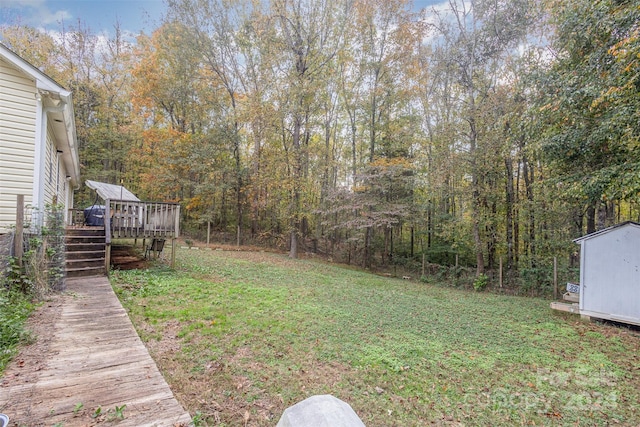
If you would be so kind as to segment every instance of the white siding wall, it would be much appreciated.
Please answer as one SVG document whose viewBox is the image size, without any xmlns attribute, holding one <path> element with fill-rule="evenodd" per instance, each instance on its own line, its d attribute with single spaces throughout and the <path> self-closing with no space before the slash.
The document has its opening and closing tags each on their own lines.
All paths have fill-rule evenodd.
<svg viewBox="0 0 640 427">
<path fill-rule="evenodd" d="M 604 314 L 599 317 L 617 320 L 632 320 L 640 323 L 640 273 L 640 227 L 629 224 L 586 240 L 581 243 L 582 256 L 581 275 L 581 310 L 586 310 L 591 315 Z"/>
<path fill-rule="evenodd" d="M 73 207 L 69 203 L 69 199 L 68 182 L 66 181 L 67 171 L 63 161 L 57 153 L 58 148 L 54 145 L 51 128 L 49 126 L 47 137 L 45 163 L 45 172 L 42 177 L 44 181 L 44 202 L 45 206 L 53 203 L 55 195 L 57 198 L 57 203 L 65 206 L 65 210 Z"/>
<path fill-rule="evenodd" d="M 42 175 L 44 186 L 44 206 L 49 205 L 52 203 L 55 194 L 56 184 L 57 162 L 56 147 L 52 140 L 51 130 L 47 129 L 47 135 L 45 153 L 45 169 L 43 177 Z"/>
<path fill-rule="evenodd" d="M 33 193 L 36 116 L 35 82 L 30 79 L 0 58 L 0 233 L 6 230 L 8 226 L 15 224 L 16 200 L 16 194 L 25 194 L 25 204 L 31 204 L 33 200 Z"/>
</svg>

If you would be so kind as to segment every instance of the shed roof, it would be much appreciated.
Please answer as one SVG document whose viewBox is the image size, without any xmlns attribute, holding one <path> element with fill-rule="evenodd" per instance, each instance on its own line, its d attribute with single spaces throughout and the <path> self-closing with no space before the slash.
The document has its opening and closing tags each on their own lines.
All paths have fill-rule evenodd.
<svg viewBox="0 0 640 427">
<path fill-rule="evenodd" d="M 108 199 L 113 200 L 134 202 L 138 202 L 141 200 L 123 186 L 87 180 L 85 183 L 88 187 L 96 191 L 100 197 L 104 200 Z"/>
<path fill-rule="evenodd" d="M 631 226 L 635 227 L 640 228 L 640 223 L 632 221 L 626 221 L 604 229 L 594 232 L 573 240 L 574 243 L 580 243 L 586 240 L 591 239 L 600 235 L 605 234 L 615 229 L 627 226 Z"/>
</svg>

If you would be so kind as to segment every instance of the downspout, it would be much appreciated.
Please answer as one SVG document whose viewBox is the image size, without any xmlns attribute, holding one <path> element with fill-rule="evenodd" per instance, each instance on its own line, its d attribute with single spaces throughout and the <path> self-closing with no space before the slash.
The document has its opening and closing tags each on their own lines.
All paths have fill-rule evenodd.
<svg viewBox="0 0 640 427">
<path fill-rule="evenodd" d="M 35 187 L 33 204 L 37 209 L 39 214 L 38 221 L 38 227 L 43 226 L 44 198 L 44 191 L 45 187 L 43 179 L 43 175 L 46 168 L 46 146 L 48 130 L 48 114 L 54 112 L 63 112 L 66 105 L 65 100 L 60 100 L 60 105 L 53 107 L 48 107 L 42 108 L 43 104 L 42 98 L 38 92 L 36 100 L 39 98 L 38 107 L 43 112 L 40 116 L 40 126 L 37 126 L 37 132 L 40 132 L 39 139 L 40 147 L 36 151 L 35 165 L 37 166 L 34 174 L 35 178 Z"/>
<path fill-rule="evenodd" d="M 31 206 L 39 209 L 40 201 L 40 188 L 43 186 L 40 184 L 43 173 L 42 165 L 46 156 L 43 150 L 44 145 L 42 140 L 46 141 L 46 128 L 44 131 L 44 137 L 43 134 L 43 126 L 42 126 L 44 114 L 43 109 L 43 102 L 41 93 L 39 91 L 35 93 L 36 103 L 36 117 L 35 130 L 33 176 L 33 181 L 31 199 Z M 39 227 L 40 220 L 38 215 L 38 221 L 34 224 L 32 211 L 27 215 L 31 215 L 31 227 Z"/>
<path fill-rule="evenodd" d="M 76 147 L 77 141 L 75 121 L 75 118 L 71 108 L 67 110 L 68 120 L 65 120 L 65 126 L 68 138 L 72 164 L 70 168 L 75 169 L 75 165 L 79 166 L 78 153 Z M 62 96 L 61 101 L 68 106 L 73 106 L 73 102 L 70 95 L 66 96 Z M 80 190 L 79 171 L 77 169 L 78 175 L 74 181 L 73 190 Z M 73 191 L 70 192 L 73 196 Z"/>
</svg>

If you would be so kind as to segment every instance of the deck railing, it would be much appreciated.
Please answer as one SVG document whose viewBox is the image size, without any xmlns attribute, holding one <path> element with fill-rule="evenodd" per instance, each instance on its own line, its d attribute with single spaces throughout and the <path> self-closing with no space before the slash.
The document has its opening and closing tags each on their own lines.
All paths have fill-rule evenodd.
<svg viewBox="0 0 640 427">
<path fill-rule="evenodd" d="M 84 215 L 84 210 L 82 209 L 70 208 L 72 209 L 68 209 L 68 225 L 71 226 L 81 226 L 83 225 L 85 220 Z"/>
<path fill-rule="evenodd" d="M 136 202 L 116 200 L 105 200 L 105 216 L 104 221 L 105 225 L 106 243 L 110 244 L 112 238 L 179 238 L 179 227 L 180 205 L 175 203 L 143 202 L 145 201 Z"/>
</svg>

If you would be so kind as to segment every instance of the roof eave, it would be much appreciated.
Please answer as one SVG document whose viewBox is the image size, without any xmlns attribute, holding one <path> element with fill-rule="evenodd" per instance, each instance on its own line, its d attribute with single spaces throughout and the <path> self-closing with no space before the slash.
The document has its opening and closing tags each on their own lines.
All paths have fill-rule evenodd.
<svg viewBox="0 0 640 427">
<path fill-rule="evenodd" d="M 36 87 L 40 90 L 54 92 L 59 94 L 64 97 L 68 96 L 72 93 L 64 88 L 53 79 L 16 53 L 0 42 L 0 56 L 4 58 L 18 67 L 36 81 Z"/>
<path fill-rule="evenodd" d="M 627 221 L 620 223 L 603 229 L 572 240 L 573 242 L 578 244 L 584 241 L 598 236 L 599 235 L 607 233 L 615 229 L 623 227 L 623 226 L 632 225 L 640 228 L 640 223 L 632 221 Z"/>
<path fill-rule="evenodd" d="M 64 150 L 65 148 L 69 150 L 71 161 L 67 165 L 71 183 L 76 190 L 80 185 L 80 172 L 79 157 L 77 149 L 77 137 L 73 104 L 72 95 L 71 91 L 67 90 L 50 77 L 0 42 L 0 56 L 16 66 L 35 81 L 36 88 L 41 96 L 50 97 L 51 99 L 58 98 L 64 103 L 63 115 L 63 119 L 66 131 L 64 135 L 57 135 L 59 139 L 66 147 L 60 147 Z"/>
</svg>

